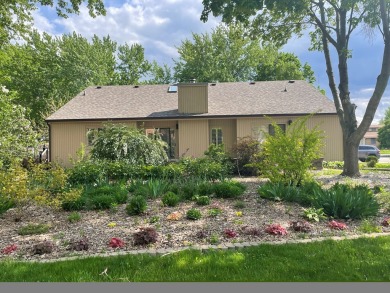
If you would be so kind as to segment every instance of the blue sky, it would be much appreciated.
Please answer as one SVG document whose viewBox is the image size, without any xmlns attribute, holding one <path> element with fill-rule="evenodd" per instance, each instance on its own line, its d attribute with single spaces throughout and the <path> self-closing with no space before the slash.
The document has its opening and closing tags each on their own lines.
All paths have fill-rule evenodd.
<svg viewBox="0 0 390 293">
<path fill-rule="evenodd" d="M 200 22 L 200 15 L 203 7 L 201 0 L 106 0 L 105 5 L 108 15 L 95 18 L 90 17 L 86 8 L 82 6 L 80 15 L 72 15 L 66 19 L 58 18 L 53 8 L 43 7 L 34 12 L 34 25 L 36 29 L 55 35 L 74 31 L 88 38 L 95 34 L 101 37 L 109 35 L 114 40 L 121 44 L 126 43 L 140 43 L 145 49 L 147 60 L 155 60 L 160 64 L 165 63 L 172 66 L 173 60 L 178 58 L 177 48 L 183 40 L 192 38 L 192 33 L 204 33 L 209 32 L 218 25 L 219 19 L 210 17 L 208 23 Z M 358 106 L 356 112 L 359 120 L 363 115 L 369 98 L 375 85 L 376 78 L 380 71 L 381 59 L 383 51 L 383 42 L 378 32 L 375 36 L 370 38 L 361 30 L 357 30 L 351 41 L 352 57 L 349 62 L 351 99 Z M 283 47 L 283 51 L 295 53 L 303 63 L 307 62 L 312 66 L 317 80 L 316 84 L 326 90 L 327 97 L 331 98 L 325 67 L 324 58 L 321 52 L 308 52 L 310 41 L 306 36 L 301 38 L 293 38 L 287 45 Z M 383 96 L 375 117 L 374 123 L 378 122 L 383 116 L 384 112 L 390 105 L 390 87 Z M 333 71 L 337 71 L 337 62 Z"/>
</svg>

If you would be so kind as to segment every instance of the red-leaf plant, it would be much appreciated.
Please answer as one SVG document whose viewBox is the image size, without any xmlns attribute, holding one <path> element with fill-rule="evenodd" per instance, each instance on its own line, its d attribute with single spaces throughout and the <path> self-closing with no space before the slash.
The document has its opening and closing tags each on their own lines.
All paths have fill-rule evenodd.
<svg viewBox="0 0 390 293">
<path fill-rule="evenodd" d="M 233 231 L 235 230 L 229 229 L 225 229 L 224 231 L 224 235 L 228 238 L 233 238 L 237 236 L 238 235 L 237 232 Z"/>
<path fill-rule="evenodd" d="M 121 239 L 114 237 L 110 240 L 109 247 L 116 248 L 121 248 L 124 246 L 124 242 Z"/>
<path fill-rule="evenodd" d="M 274 235 L 287 235 L 287 230 L 279 224 L 270 224 L 265 230 L 266 233 Z"/>
<path fill-rule="evenodd" d="M 336 220 L 333 220 L 328 223 L 330 224 L 328 224 L 330 228 L 338 230 L 344 230 L 348 227 L 347 226 L 345 223 L 334 221 Z"/>
<path fill-rule="evenodd" d="M 390 226 L 390 217 L 386 217 L 382 222 L 382 226 L 387 226 L 385 227 Z"/>
<path fill-rule="evenodd" d="M 17 248 L 16 244 L 11 244 L 13 245 L 10 245 L 1 250 L 1 253 L 5 254 L 9 254 L 16 250 Z"/>
</svg>

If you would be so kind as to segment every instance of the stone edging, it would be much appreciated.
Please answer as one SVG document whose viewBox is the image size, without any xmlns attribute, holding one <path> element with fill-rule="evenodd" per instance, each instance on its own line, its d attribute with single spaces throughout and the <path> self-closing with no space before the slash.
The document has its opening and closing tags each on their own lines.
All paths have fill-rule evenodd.
<svg viewBox="0 0 390 293">
<path fill-rule="evenodd" d="M 197 250 L 202 252 L 206 252 L 210 250 L 237 250 L 242 248 L 267 244 L 275 245 L 297 243 L 306 243 L 317 242 L 327 240 L 332 240 L 336 241 L 353 239 L 364 238 L 374 238 L 382 236 L 390 236 L 390 232 L 383 233 L 360 234 L 344 236 L 321 237 L 308 239 L 294 240 L 283 240 L 274 242 L 268 241 L 249 242 L 237 243 L 230 243 L 218 245 L 201 245 L 175 248 L 147 249 L 128 251 L 114 251 L 114 252 L 85 255 L 68 257 L 64 257 L 56 259 L 30 260 L 16 261 L 19 262 L 53 263 L 54 262 L 83 259 L 94 257 L 108 257 L 126 255 L 146 254 L 163 256 L 186 250 Z"/>
</svg>

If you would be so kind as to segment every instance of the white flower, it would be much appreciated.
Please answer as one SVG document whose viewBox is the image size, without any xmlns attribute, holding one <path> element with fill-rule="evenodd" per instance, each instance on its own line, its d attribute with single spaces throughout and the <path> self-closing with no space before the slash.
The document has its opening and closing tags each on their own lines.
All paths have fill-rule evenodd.
<svg viewBox="0 0 390 293">
<path fill-rule="evenodd" d="M 1 86 L 1 91 L 4 93 L 8 93 L 9 91 L 5 86 Z"/>
</svg>

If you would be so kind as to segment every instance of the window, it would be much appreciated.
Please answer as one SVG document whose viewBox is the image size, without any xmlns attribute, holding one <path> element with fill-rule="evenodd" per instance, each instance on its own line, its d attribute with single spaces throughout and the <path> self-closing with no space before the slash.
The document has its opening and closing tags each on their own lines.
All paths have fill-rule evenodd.
<svg viewBox="0 0 390 293">
<path fill-rule="evenodd" d="M 370 141 L 371 146 L 372 145 L 376 145 L 376 138 L 371 138 Z"/>
<path fill-rule="evenodd" d="M 269 124 L 269 134 L 273 136 L 275 135 L 275 130 L 274 126 L 275 125 Z M 286 124 L 277 124 L 278 128 L 279 126 L 284 133 L 286 130 Z"/>
<path fill-rule="evenodd" d="M 178 86 L 176 85 L 170 85 L 168 89 L 168 93 L 176 93 L 178 89 Z"/>
<path fill-rule="evenodd" d="M 97 133 L 103 129 L 101 128 L 96 129 L 94 128 L 88 128 L 87 131 L 87 138 L 88 146 L 92 146 L 97 136 Z"/>
<path fill-rule="evenodd" d="M 219 145 L 223 143 L 222 129 L 220 128 L 212 128 L 211 131 L 211 143 L 217 145 Z"/>
</svg>

